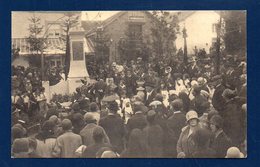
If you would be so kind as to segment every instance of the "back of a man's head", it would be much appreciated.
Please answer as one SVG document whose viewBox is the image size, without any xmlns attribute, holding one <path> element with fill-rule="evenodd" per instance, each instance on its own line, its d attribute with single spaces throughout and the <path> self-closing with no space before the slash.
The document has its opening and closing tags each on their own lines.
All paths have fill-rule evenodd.
<svg viewBox="0 0 260 167">
<path fill-rule="evenodd" d="M 175 100 L 171 102 L 171 107 L 172 107 L 174 111 L 181 111 L 183 107 L 183 103 L 181 99 L 175 99 Z"/>
<path fill-rule="evenodd" d="M 102 128 L 100 127 L 96 127 L 93 132 L 93 138 L 96 144 L 97 143 L 101 143 L 103 141 L 104 137 L 104 132 Z"/>
</svg>

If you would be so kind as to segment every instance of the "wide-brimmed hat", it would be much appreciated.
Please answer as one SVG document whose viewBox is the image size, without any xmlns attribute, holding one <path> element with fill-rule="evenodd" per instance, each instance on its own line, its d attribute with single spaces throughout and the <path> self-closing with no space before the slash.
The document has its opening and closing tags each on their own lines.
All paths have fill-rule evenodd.
<svg viewBox="0 0 260 167">
<path fill-rule="evenodd" d="M 199 120 L 197 112 L 193 110 L 192 110 L 188 112 L 187 112 L 186 116 L 186 120 L 187 122 L 191 120 L 191 119 L 195 119 Z"/>
<path fill-rule="evenodd" d="M 227 151 L 225 159 L 226 158 L 244 158 L 244 154 L 240 152 L 240 150 L 236 147 L 230 147 Z"/>
</svg>

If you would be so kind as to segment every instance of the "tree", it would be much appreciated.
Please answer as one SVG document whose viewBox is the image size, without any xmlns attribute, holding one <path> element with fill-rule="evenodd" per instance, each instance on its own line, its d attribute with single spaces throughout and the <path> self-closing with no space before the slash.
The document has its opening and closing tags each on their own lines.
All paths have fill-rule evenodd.
<svg viewBox="0 0 260 167">
<path fill-rule="evenodd" d="M 225 32 L 224 36 L 225 50 L 227 53 L 228 54 L 243 54 L 243 56 L 244 56 L 246 48 L 246 15 L 245 11 L 223 11 L 222 14 L 225 24 Z"/>
<path fill-rule="evenodd" d="M 70 65 L 70 45 L 69 30 L 70 32 L 71 28 L 76 27 L 79 23 L 79 17 L 78 13 L 72 12 L 65 12 L 62 20 L 62 24 L 61 25 L 64 32 L 64 34 L 62 34 L 61 39 L 66 43 L 65 52 L 65 78 L 67 79 L 69 71 Z"/>
<path fill-rule="evenodd" d="M 129 27 L 125 30 L 125 37 L 121 37 L 118 43 L 117 49 L 122 60 L 124 60 L 128 62 L 132 60 L 134 60 L 138 57 L 140 57 L 146 62 L 147 62 L 150 54 L 149 41 L 147 37 L 143 37 L 143 35 L 140 28 L 139 30 L 135 31 L 133 27 L 132 29 L 131 26 L 127 26 Z M 138 29 L 138 25 L 135 27 Z"/>
<path fill-rule="evenodd" d="M 45 48 L 46 50 L 47 46 L 46 42 L 48 37 L 43 35 L 43 27 L 41 24 L 41 20 L 40 18 L 33 15 L 33 16 L 29 18 L 30 23 L 29 26 L 29 36 L 27 37 L 27 41 L 29 45 L 30 50 L 33 55 L 39 55 L 40 52 L 41 54 L 41 69 L 42 79 L 44 79 L 44 57 L 43 53 Z"/>
<path fill-rule="evenodd" d="M 18 57 L 19 57 L 20 48 L 14 48 L 13 44 L 12 46 L 12 61 L 16 59 Z"/>
<path fill-rule="evenodd" d="M 164 11 L 153 11 L 152 14 L 155 20 L 152 24 L 151 31 L 152 39 L 152 43 L 153 55 L 160 59 L 169 60 L 175 54 L 176 50 L 174 43 L 177 37 L 178 36 L 176 36 L 179 31 L 178 19 L 177 15 L 172 15 L 168 12 Z"/>
<path fill-rule="evenodd" d="M 97 28 L 96 35 L 93 40 L 95 45 L 95 61 L 101 63 L 99 64 L 104 64 L 104 63 L 109 61 L 109 48 L 110 38 L 108 34 L 107 34 L 102 26 L 101 26 Z"/>
<path fill-rule="evenodd" d="M 42 33 L 43 31 L 43 26 L 41 24 L 41 20 L 40 18 L 33 15 L 33 16 L 29 18 L 30 23 L 29 26 L 29 36 L 27 38 L 27 42 L 28 42 L 30 47 L 30 51 L 34 54 L 38 54 L 37 55 L 42 52 L 46 47 L 46 43 L 47 37 L 43 37 Z"/>
</svg>

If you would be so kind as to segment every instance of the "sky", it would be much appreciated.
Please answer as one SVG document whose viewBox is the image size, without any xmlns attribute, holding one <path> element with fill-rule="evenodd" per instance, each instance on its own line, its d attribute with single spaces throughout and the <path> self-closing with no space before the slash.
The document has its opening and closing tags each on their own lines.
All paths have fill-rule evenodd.
<svg viewBox="0 0 260 167">
<path fill-rule="evenodd" d="M 95 21 L 104 20 L 115 14 L 119 12 L 120 11 L 83 11 L 82 14 L 82 20 Z"/>
</svg>

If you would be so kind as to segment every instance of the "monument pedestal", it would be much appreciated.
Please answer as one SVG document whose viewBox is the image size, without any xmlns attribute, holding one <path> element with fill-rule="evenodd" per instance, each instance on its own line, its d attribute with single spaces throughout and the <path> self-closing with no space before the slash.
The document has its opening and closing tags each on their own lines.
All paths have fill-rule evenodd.
<svg viewBox="0 0 260 167">
<path fill-rule="evenodd" d="M 82 84 L 81 79 L 87 80 L 89 79 L 89 75 L 87 70 L 85 60 L 84 41 L 85 36 L 84 31 L 81 27 L 76 27 L 69 32 L 70 38 L 70 51 L 71 55 L 70 60 L 70 67 L 68 77 L 68 86 L 69 94 L 73 94 L 71 93 L 75 92 L 76 88 L 81 86 Z"/>
</svg>

